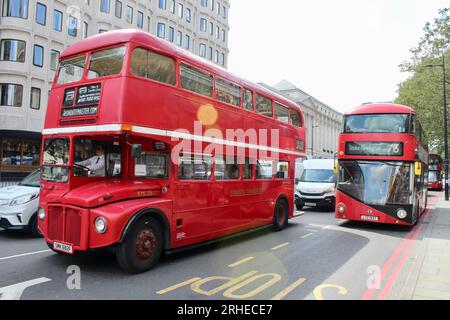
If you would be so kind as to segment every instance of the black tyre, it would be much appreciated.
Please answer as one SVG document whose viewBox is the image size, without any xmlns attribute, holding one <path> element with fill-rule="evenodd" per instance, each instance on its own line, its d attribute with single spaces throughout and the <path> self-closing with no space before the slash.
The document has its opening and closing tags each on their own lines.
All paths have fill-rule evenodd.
<svg viewBox="0 0 450 320">
<path fill-rule="evenodd" d="M 287 226 L 288 222 L 288 206 L 285 200 L 278 200 L 275 206 L 274 211 L 274 217 L 273 222 L 274 230 L 276 231 L 280 231 L 284 229 Z"/>
<path fill-rule="evenodd" d="M 159 222 L 151 217 L 144 217 L 135 224 L 127 235 L 122 243 L 117 247 L 116 257 L 119 264 L 126 272 L 133 274 L 141 273 L 152 269 L 158 262 L 163 250 L 163 231 Z"/>
<path fill-rule="evenodd" d="M 28 227 L 30 233 L 33 237 L 40 238 L 42 237 L 42 235 L 38 228 L 38 225 L 37 214 L 34 214 L 30 219 Z"/>
<path fill-rule="evenodd" d="M 301 210 L 302 210 L 304 206 L 304 202 L 299 198 L 296 198 L 295 201 L 296 209 L 300 211 Z"/>
</svg>

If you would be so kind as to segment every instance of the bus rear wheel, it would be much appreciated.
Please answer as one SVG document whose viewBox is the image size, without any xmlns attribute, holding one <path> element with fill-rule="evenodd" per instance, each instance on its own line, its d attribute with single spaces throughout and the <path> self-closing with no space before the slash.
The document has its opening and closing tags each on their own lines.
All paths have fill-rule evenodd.
<svg viewBox="0 0 450 320">
<path fill-rule="evenodd" d="M 158 262 L 163 250 L 163 231 L 159 222 L 151 217 L 145 217 L 137 222 L 132 228 L 122 243 L 118 246 L 116 254 L 117 260 L 122 269 L 129 273 L 134 274 L 145 272 L 153 268 Z"/>
<path fill-rule="evenodd" d="M 284 229 L 287 226 L 288 222 L 288 206 L 286 201 L 281 199 L 279 200 L 278 200 L 275 206 L 274 212 L 274 216 L 273 225 L 275 231 L 280 231 Z"/>
</svg>

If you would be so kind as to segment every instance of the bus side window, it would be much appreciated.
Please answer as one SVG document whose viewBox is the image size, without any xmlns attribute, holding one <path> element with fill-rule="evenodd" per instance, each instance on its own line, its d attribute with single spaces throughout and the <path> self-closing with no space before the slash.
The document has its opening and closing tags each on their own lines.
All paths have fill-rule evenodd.
<svg viewBox="0 0 450 320">
<path fill-rule="evenodd" d="M 206 155 L 197 155 L 185 154 L 181 156 L 180 155 L 178 173 L 179 180 L 210 180 L 211 174 L 212 160 L 210 156 Z"/>
<path fill-rule="evenodd" d="M 285 161 L 281 161 L 277 163 L 277 165 L 273 168 L 276 168 L 277 172 L 276 171 L 275 177 L 278 179 L 288 179 L 289 177 L 289 162 Z"/>
<path fill-rule="evenodd" d="M 254 179 L 253 178 L 253 174 L 254 160 L 247 158 L 245 158 L 245 162 L 243 165 L 243 179 L 248 180 Z"/>
<path fill-rule="evenodd" d="M 215 159 L 215 169 L 214 173 L 216 181 L 217 180 L 235 180 L 239 179 L 239 166 L 237 163 L 237 158 L 225 158 L 221 156 L 216 156 Z"/>
<path fill-rule="evenodd" d="M 273 161 L 263 160 L 257 160 L 256 167 L 256 179 L 272 179 L 273 175 Z"/>
</svg>

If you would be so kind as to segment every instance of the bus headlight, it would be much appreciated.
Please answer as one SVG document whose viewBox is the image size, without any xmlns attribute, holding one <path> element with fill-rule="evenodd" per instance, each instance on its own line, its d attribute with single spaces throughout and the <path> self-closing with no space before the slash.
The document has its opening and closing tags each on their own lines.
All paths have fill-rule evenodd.
<svg viewBox="0 0 450 320">
<path fill-rule="evenodd" d="M 107 229 L 107 224 L 106 220 L 102 217 L 97 217 L 94 224 L 95 226 L 96 231 L 101 234 L 105 233 Z"/>
<path fill-rule="evenodd" d="M 46 214 L 44 209 L 43 208 L 39 208 L 38 213 L 38 217 L 42 222 L 45 218 Z"/>
<path fill-rule="evenodd" d="M 404 219 L 407 217 L 407 211 L 406 211 L 403 209 L 399 209 L 397 212 L 397 216 L 398 218 L 403 220 Z"/>
<path fill-rule="evenodd" d="M 344 204 L 341 203 L 337 205 L 337 212 L 340 214 L 344 214 L 346 210 L 346 208 Z"/>
</svg>

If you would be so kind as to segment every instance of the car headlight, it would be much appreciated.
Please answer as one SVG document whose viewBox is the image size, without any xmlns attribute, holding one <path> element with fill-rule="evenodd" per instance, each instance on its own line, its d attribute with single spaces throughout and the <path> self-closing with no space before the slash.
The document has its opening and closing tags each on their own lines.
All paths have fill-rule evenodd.
<svg viewBox="0 0 450 320">
<path fill-rule="evenodd" d="M 94 224 L 96 231 L 101 234 L 105 233 L 107 230 L 107 224 L 106 220 L 102 217 L 97 217 Z"/>
<path fill-rule="evenodd" d="M 38 212 L 38 216 L 41 221 L 43 221 L 45 218 L 46 214 L 44 209 L 43 208 L 39 208 Z"/>
<path fill-rule="evenodd" d="M 340 203 L 337 206 L 337 212 L 340 214 L 344 214 L 346 211 L 346 206 L 344 204 Z"/>
<path fill-rule="evenodd" d="M 22 196 L 16 198 L 11 201 L 10 206 L 15 206 L 24 204 L 29 202 L 39 197 L 39 193 L 31 193 L 33 194 L 29 194 Z"/>
<path fill-rule="evenodd" d="M 333 187 L 329 189 L 324 193 L 330 193 L 335 191 L 335 188 Z"/>
</svg>

